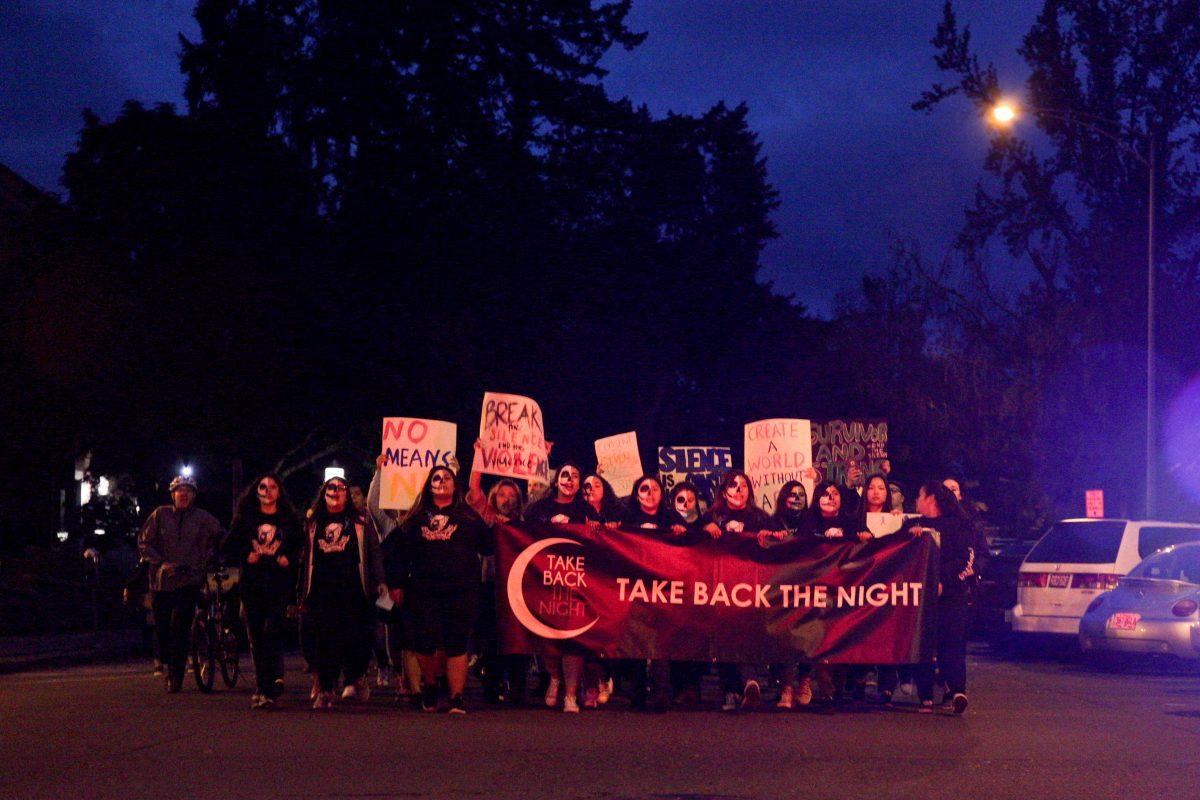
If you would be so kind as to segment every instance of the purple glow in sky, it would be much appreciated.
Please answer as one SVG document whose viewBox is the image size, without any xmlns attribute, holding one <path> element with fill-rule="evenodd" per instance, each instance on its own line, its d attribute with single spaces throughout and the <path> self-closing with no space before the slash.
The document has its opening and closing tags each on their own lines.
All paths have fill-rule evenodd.
<svg viewBox="0 0 1200 800">
<path fill-rule="evenodd" d="M 915 238 L 935 262 L 945 255 L 973 192 L 987 144 L 987 130 L 963 103 L 949 103 L 929 117 L 909 110 L 921 91 L 937 78 L 929 42 L 941 15 L 942 0 L 825 0 L 821 2 L 704 2 L 700 0 L 635 0 L 628 24 L 650 36 L 637 51 L 612 51 L 604 64 L 612 71 L 605 82 L 611 96 L 626 96 L 656 112 L 701 112 L 718 101 L 749 103 L 751 125 L 761 136 L 770 178 L 783 200 L 775 218 L 781 236 L 766 249 L 761 276 L 821 314 L 830 313 L 835 293 L 855 286 L 865 272 L 888 266 L 890 241 L 897 236 Z M 196 36 L 191 0 L 4 0 L 0 5 L 0 161 L 45 189 L 56 190 L 64 155 L 72 149 L 84 106 L 110 120 L 126 99 L 180 103 L 183 81 L 178 69 L 178 33 Z M 993 3 L 976 0 L 955 3 L 960 22 L 970 23 L 982 59 L 995 61 L 1004 85 L 1019 93 L 1025 72 L 1015 51 L 1041 5 L 1034 0 Z"/>
</svg>

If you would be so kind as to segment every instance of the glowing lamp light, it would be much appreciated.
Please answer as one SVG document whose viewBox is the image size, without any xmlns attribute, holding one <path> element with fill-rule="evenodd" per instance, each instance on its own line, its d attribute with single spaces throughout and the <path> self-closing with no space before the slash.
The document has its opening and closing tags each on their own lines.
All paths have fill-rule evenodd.
<svg viewBox="0 0 1200 800">
<path fill-rule="evenodd" d="M 340 467 L 332 466 L 330 467 L 326 467 L 324 471 L 324 481 L 326 482 L 334 478 L 340 478 L 345 479 L 345 469 Z"/>
<path fill-rule="evenodd" d="M 193 477 L 194 471 L 192 466 L 186 464 L 181 467 L 180 473 L 183 477 L 188 478 Z"/>
<path fill-rule="evenodd" d="M 94 528 L 94 535 L 101 536 L 106 534 L 106 529 L 102 528 Z"/>
<path fill-rule="evenodd" d="M 108 496 L 110 489 L 110 485 L 108 479 L 105 477 L 101 476 L 98 481 L 97 490 L 98 495 L 102 497 Z"/>
<path fill-rule="evenodd" d="M 69 537 L 68 531 L 61 531 L 61 530 L 56 533 L 57 540 L 61 543 L 66 542 Z"/>
<path fill-rule="evenodd" d="M 1004 126 L 1010 125 L 1015 119 L 1017 115 L 1017 111 L 1015 105 L 1007 101 L 1002 101 L 993 106 L 991 113 L 991 117 L 993 122 L 999 125 Z"/>
</svg>

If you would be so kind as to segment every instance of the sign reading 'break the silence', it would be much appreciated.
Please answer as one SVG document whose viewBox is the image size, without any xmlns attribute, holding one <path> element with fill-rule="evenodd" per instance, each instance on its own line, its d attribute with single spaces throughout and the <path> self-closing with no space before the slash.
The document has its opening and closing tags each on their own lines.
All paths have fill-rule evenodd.
<svg viewBox="0 0 1200 800">
<path fill-rule="evenodd" d="M 546 442 L 542 411 L 534 400 L 518 395 L 490 392 L 484 394 L 480 425 L 480 446 L 476 452 L 475 471 L 523 480 L 532 480 L 549 483 L 548 457 L 550 445 Z"/>
</svg>

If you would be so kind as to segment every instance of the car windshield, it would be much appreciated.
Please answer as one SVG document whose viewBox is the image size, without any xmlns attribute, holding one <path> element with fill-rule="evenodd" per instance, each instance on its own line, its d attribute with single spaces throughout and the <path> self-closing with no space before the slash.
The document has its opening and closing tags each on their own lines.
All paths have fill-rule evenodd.
<svg viewBox="0 0 1200 800">
<path fill-rule="evenodd" d="M 1055 524 L 1037 544 L 1026 558 L 1026 562 L 1039 563 L 1076 563 L 1095 564 L 1112 563 L 1116 561 L 1125 525 L 1124 521 L 1063 521 Z"/>
<path fill-rule="evenodd" d="M 1153 554 L 1139 564 L 1129 573 L 1132 578 L 1149 578 L 1181 581 L 1194 584 L 1200 584 L 1200 547 L 1186 547 Z"/>
</svg>

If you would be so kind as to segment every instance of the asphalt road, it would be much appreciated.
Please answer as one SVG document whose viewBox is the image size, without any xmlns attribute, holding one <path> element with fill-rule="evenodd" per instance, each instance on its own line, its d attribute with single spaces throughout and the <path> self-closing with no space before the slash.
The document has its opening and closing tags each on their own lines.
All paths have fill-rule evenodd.
<svg viewBox="0 0 1200 800">
<path fill-rule="evenodd" d="M 291 673 L 286 707 L 270 712 L 250 711 L 248 685 L 203 696 L 189 683 L 182 695 L 168 696 L 142 662 L 0 676 L 0 798 L 465 798 L 737 798 L 828 797 L 851 798 L 1192 798 L 1200 796 L 1200 672 L 1165 667 L 1113 674 L 1066 660 L 1004 661 L 979 648 L 970 663 L 971 707 L 962 718 L 862 707 L 834 716 L 767 710 L 726 714 L 714 709 L 648 715 L 617 707 L 573 716 L 544 709 L 495 709 L 475 701 L 468 716 L 430 715 L 397 707 L 390 695 L 376 694 L 367 704 L 323 713 L 308 709 L 305 676 Z"/>
</svg>

